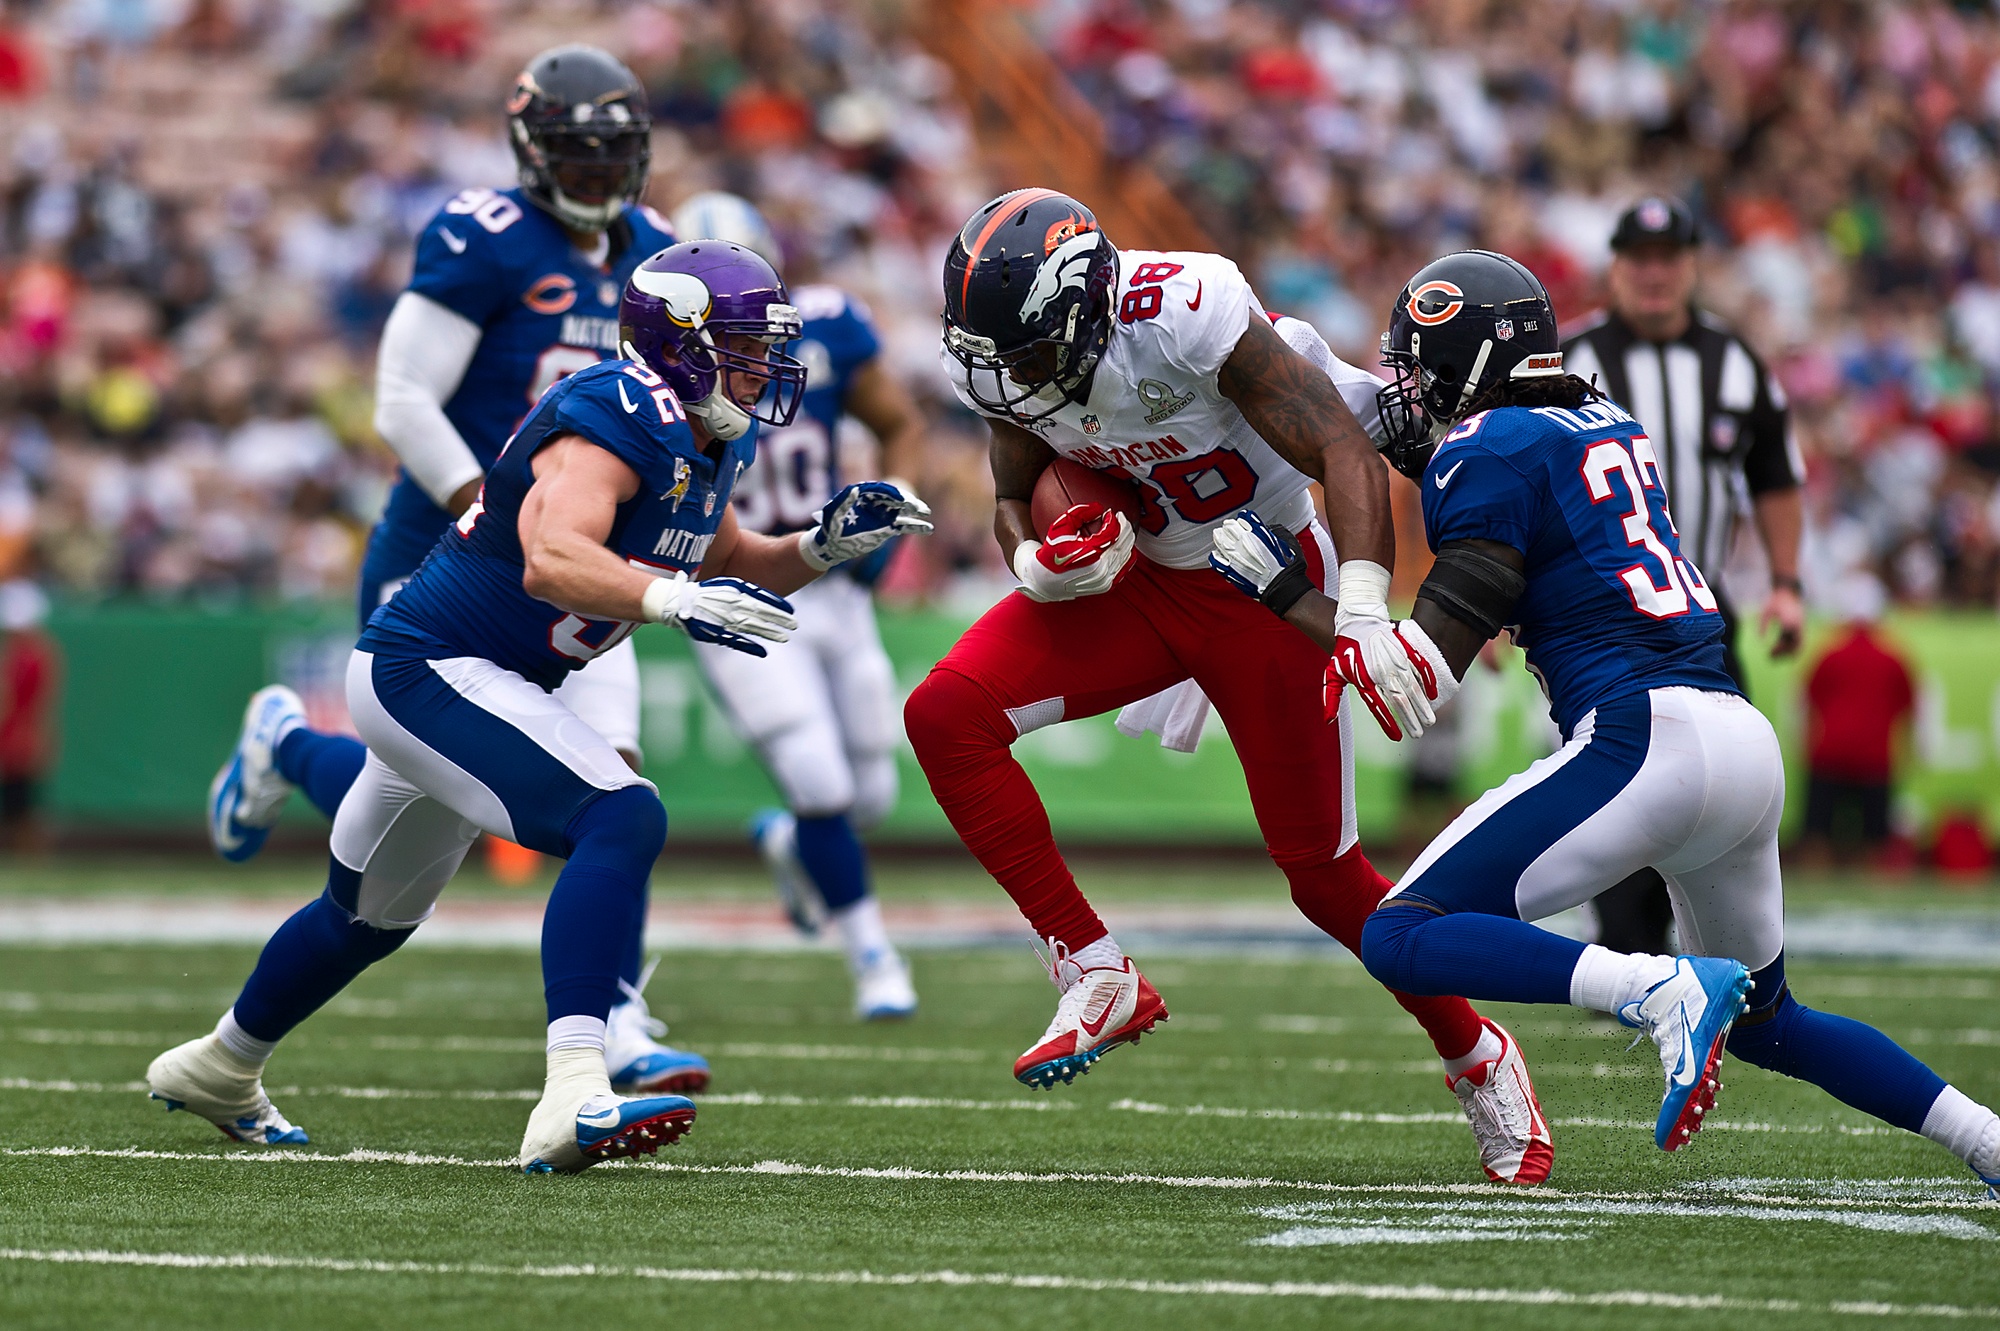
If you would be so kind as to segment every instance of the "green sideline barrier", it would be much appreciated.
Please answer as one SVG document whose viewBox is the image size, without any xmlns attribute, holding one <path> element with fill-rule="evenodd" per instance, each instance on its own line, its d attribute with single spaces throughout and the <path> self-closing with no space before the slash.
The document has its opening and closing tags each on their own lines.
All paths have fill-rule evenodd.
<svg viewBox="0 0 2000 1331">
<path fill-rule="evenodd" d="M 284 680 L 300 690 L 318 722 L 342 723 L 341 685 L 353 631 L 339 608 L 214 611 L 112 605 L 61 607 L 50 624 L 68 655 L 61 756 L 50 794 L 54 813 L 74 824 L 189 827 L 200 818 L 206 785 L 233 740 L 244 699 L 265 681 Z M 1193 755 L 1119 735 L 1106 715 L 1050 727 L 1022 739 L 1015 751 L 1039 787 L 1058 833 L 1079 838 L 1255 843 L 1257 837 L 1239 767 L 1216 719 Z M 1904 786 L 1905 814 L 1921 826 L 1949 809 L 1976 808 L 2000 826 L 2000 622 L 1989 616 L 1902 618 L 1891 629 L 1915 660 L 1925 685 L 1915 768 Z M 678 832 L 706 836 L 729 835 L 775 795 L 755 760 L 731 732 L 702 685 L 683 638 L 650 628 L 639 634 L 647 775 L 660 786 Z M 1459 705 L 1460 794 L 1473 797 L 1546 751 L 1554 736 L 1537 688 L 1509 650 L 1498 672 L 1475 668 Z M 1356 715 L 1357 811 L 1364 835 L 1390 834 L 1401 814 L 1408 754 Z M 906 692 L 947 649 L 967 622 L 939 612 L 884 612 L 883 635 Z M 903 794 L 882 835 L 911 841 L 949 838 L 950 832 L 906 746 L 902 752 Z M 1765 661 L 1752 649 L 1753 693 L 1779 727 L 1797 766 L 1799 668 Z M 1803 790 L 1802 771 L 1793 771 L 1793 816 Z"/>
</svg>

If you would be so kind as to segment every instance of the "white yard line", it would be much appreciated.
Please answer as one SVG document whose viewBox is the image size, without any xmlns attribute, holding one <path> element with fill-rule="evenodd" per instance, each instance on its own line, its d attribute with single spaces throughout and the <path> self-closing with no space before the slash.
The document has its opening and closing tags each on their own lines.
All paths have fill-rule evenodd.
<svg viewBox="0 0 2000 1331">
<path fill-rule="evenodd" d="M 1221 1191 L 1286 1191 L 1357 1197 L 1485 1197 L 1529 1205 L 1579 1200 L 1687 1205 L 1689 1189 L 1706 1198 L 1738 1199 L 1737 1194 L 1707 1183 L 1667 1192 L 1568 1191 L 1543 1187 L 1530 1193 L 1496 1184 L 1352 1184 L 1254 1177 L 921 1168 L 912 1166 L 844 1167 L 769 1160 L 747 1165 L 695 1164 L 647 1160 L 608 1163 L 597 1167 L 695 1175 L 760 1176 L 914 1182 L 1152 1186 Z M 167 1151 L 136 1148 L 50 1147 L 0 1149 L 0 1158 L 135 1159 L 228 1164 L 383 1164 L 513 1169 L 515 1161 L 359 1149 L 339 1154 L 284 1150 Z M 1885 1180 L 1881 1182 L 1938 1191 L 1920 1200 L 1841 1195 L 1842 1208 L 1868 1207 L 1882 1212 L 1967 1210 L 2000 1217 L 2000 1210 L 1978 1197 L 1972 1186 L 1951 1178 Z M 1755 1179 L 1764 1191 L 1739 1197 L 1771 1207 L 1824 1208 L 1827 1197 L 1778 1197 L 1767 1190 L 1795 1186 L 1807 1191 L 1829 1186 L 1824 1179 Z"/>
<path fill-rule="evenodd" d="M 156 1253 L 100 1250 L 45 1250 L 0 1248 L 0 1260 L 28 1263 L 171 1269 L 281 1270 L 388 1275 L 546 1279 L 630 1279 L 722 1284 L 988 1288 L 1179 1296 L 1303 1298 L 1414 1303 L 1657 1308 L 1875 1317 L 1925 1317 L 2000 1320 L 2000 1308 L 1960 1305 L 1741 1299 L 1722 1295 L 1633 1290 L 1589 1292 L 1545 1288 L 1530 1290 L 1325 1282 L 1163 1281 L 997 1272 L 924 1271 L 920 1272 L 810 1271 L 598 1265 L 508 1265 L 492 1263 L 443 1263 L 245 1254 Z"/>
</svg>

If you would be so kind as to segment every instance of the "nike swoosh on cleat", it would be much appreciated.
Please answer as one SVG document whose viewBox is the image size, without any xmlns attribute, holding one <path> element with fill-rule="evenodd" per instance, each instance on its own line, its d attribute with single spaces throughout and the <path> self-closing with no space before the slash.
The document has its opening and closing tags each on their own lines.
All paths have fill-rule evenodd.
<svg viewBox="0 0 2000 1331">
<path fill-rule="evenodd" d="M 1079 1025 L 1084 1032 L 1094 1039 L 1101 1035 L 1111 1016 L 1116 1006 L 1115 996 L 1106 1006 L 1103 1012 L 1094 1024 L 1087 1018 L 1080 1020 Z"/>
<path fill-rule="evenodd" d="M 1203 283 L 1198 279 L 1196 296 L 1191 300 L 1187 302 L 1187 307 L 1192 311 L 1197 311 L 1200 307 L 1203 292 L 1202 291 Z"/>
<path fill-rule="evenodd" d="M 1670 1076 L 1670 1081 L 1677 1087 L 1685 1087 L 1692 1084 L 1696 1075 L 1693 1069 L 1693 1061 L 1691 1056 L 1694 1046 L 1694 1033 L 1688 1021 L 1685 1005 L 1680 1009 L 1683 1029 L 1683 1044 L 1678 1063 Z"/>
<path fill-rule="evenodd" d="M 591 1113 L 578 1112 L 577 1121 L 586 1126 L 600 1129 L 613 1128 L 618 1125 L 621 1115 L 620 1107 L 615 1105 L 609 1108 Z"/>
</svg>

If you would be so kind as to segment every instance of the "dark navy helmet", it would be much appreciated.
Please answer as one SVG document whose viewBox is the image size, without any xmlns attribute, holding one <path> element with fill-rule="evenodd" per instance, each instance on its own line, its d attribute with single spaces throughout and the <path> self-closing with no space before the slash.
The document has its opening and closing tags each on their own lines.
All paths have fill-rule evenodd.
<svg viewBox="0 0 2000 1331">
<path fill-rule="evenodd" d="M 657 372 L 687 409 L 718 439 L 733 440 L 747 432 L 753 419 L 776 427 L 792 422 L 807 380 L 804 365 L 784 349 L 801 335 L 803 325 L 781 278 L 766 260 L 739 244 L 701 239 L 665 248 L 639 265 L 626 285 L 620 311 L 622 354 Z"/>
<path fill-rule="evenodd" d="M 508 104 L 509 134 L 525 196 L 570 228 L 583 231 L 604 230 L 642 193 L 649 169 L 652 125 L 644 87 L 620 61 L 598 48 L 578 44 L 551 48 L 534 57 L 520 74 Z"/>
<path fill-rule="evenodd" d="M 1419 479 L 1439 439 L 1494 383 L 1565 375 L 1554 313 L 1544 286 L 1528 269 L 1507 255 L 1469 249 L 1439 258 L 1413 274 L 1396 299 L 1388 331 L 1382 335 L 1381 358 L 1392 374 L 1391 382 L 1377 394 L 1384 433 L 1383 453 L 1399 471 Z"/>
<path fill-rule="evenodd" d="M 1112 294 L 1118 279 L 1118 255 L 1089 209 L 1071 197 L 1047 188 L 1030 188 L 999 196 L 975 212 L 957 235 L 947 255 L 943 273 L 945 348 L 967 370 L 969 395 L 981 408 L 1028 425 L 1072 403 L 1084 403 L 1112 327 Z"/>
</svg>

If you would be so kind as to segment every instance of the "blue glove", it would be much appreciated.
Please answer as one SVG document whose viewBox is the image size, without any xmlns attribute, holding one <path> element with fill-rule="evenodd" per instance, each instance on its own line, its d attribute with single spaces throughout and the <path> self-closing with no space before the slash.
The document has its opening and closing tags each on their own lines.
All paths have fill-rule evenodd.
<svg viewBox="0 0 2000 1331">
<path fill-rule="evenodd" d="M 796 626 L 792 605 L 783 598 L 761 586 L 730 576 L 697 581 L 680 572 L 668 577 L 658 577 L 645 593 L 643 607 L 649 619 L 680 626 L 694 641 L 718 644 L 760 658 L 768 654 L 757 638 L 783 643 Z"/>
<path fill-rule="evenodd" d="M 848 486 L 831 498 L 819 512 L 817 526 L 799 534 L 799 551 L 805 562 L 822 571 L 838 564 L 867 556 L 897 536 L 907 534 L 928 534 L 934 529 L 926 503 L 885 481 L 869 481 Z"/>
<path fill-rule="evenodd" d="M 1245 595 L 1255 597 L 1282 616 L 1313 585 L 1299 544 L 1290 534 L 1271 528 L 1253 511 L 1245 509 L 1215 527 L 1208 564 Z"/>
</svg>

